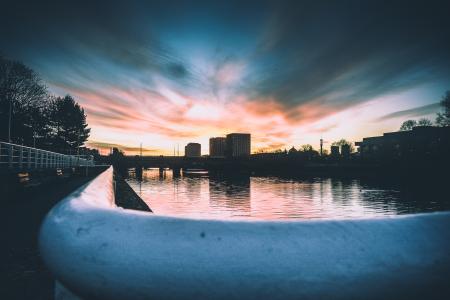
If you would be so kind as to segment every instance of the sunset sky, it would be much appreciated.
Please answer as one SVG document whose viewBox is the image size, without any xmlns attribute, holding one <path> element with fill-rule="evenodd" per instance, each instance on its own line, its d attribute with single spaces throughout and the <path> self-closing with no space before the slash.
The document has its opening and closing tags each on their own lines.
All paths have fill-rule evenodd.
<svg viewBox="0 0 450 300">
<path fill-rule="evenodd" d="M 327 1 L 249 1 L 159 2 L 143 1 L 100 2 L 86 1 L 5 1 L 0 10 L 0 53 L 11 59 L 21 60 L 40 74 L 52 93 L 59 95 L 71 94 L 85 108 L 92 131 L 88 146 L 105 149 L 118 145 L 129 154 L 135 154 L 142 142 L 146 154 L 171 154 L 178 143 L 181 155 L 187 142 L 201 142 L 203 154 L 208 154 L 208 138 L 234 132 L 248 132 L 252 134 L 252 151 L 267 150 L 309 144 L 318 147 L 321 135 L 327 143 L 343 138 L 352 141 L 398 129 L 405 119 L 427 117 L 434 120 L 442 96 L 450 87 L 450 22 L 448 1 L 420 1 L 418 5 L 410 1 Z"/>
</svg>

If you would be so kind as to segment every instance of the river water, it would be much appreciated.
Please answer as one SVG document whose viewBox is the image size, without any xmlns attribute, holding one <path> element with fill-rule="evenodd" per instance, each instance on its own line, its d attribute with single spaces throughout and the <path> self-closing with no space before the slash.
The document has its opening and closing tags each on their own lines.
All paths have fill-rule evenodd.
<svg viewBox="0 0 450 300">
<path fill-rule="evenodd" d="M 171 170 L 145 169 L 140 180 L 131 169 L 127 181 L 156 214 L 185 217 L 216 219 L 257 219 L 261 220 L 286 219 L 340 219 L 377 217 L 424 212 L 450 210 L 450 199 L 443 184 L 428 182 L 372 178 L 349 178 L 311 177 L 295 178 L 289 177 L 210 174 L 206 171 L 196 171 L 189 174 L 185 173 L 174 177 Z"/>
</svg>

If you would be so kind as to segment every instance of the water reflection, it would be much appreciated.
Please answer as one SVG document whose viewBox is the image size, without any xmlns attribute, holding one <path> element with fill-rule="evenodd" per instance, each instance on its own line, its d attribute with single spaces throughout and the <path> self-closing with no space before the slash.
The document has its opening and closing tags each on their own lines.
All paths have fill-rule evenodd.
<svg viewBox="0 0 450 300">
<path fill-rule="evenodd" d="M 227 176 L 223 176 L 223 174 L 216 174 L 209 176 L 209 199 L 210 207 L 215 210 L 231 212 L 231 216 L 250 217 L 251 215 L 250 186 L 250 176 L 246 175 L 233 177 Z"/>
<path fill-rule="evenodd" d="M 269 219 L 331 219 L 373 217 L 450 209 L 450 200 L 445 198 L 444 184 L 401 181 L 397 182 L 376 178 L 357 179 L 353 178 L 331 178 L 309 177 L 301 178 L 263 177 L 233 174 L 210 174 L 204 171 L 195 171 L 174 176 L 172 171 L 167 169 L 146 169 L 141 173 L 130 170 L 128 182 L 148 204 L 156 214 L 202 218 L 217 218 L 221 219 L 234 218 Z"/>
</svg>

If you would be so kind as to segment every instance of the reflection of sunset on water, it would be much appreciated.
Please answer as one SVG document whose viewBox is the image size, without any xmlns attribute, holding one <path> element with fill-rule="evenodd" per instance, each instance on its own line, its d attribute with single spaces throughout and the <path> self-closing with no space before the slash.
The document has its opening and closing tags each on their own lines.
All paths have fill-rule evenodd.
<svg viewBox="0 0 450 300">
<path fill-rule="evenodd" d="M 166 215 L 197 218 L 234 219 L 263 219 L 267 220 L 282 219 L 336 219 L 380 217 L 431 209 L 444 209 L 436 206 L 450 206 L 450 203 L 437 204 L 423 199 L 421 195 L 424 191 L 416 188 L 408 187 L 408 192 L 404 191 L 405 187 L 379 184 L 381 182 L 359 179 L 322 178 L 316 177 L 300 178 L 261 177 L 238 174 L 227 175 L 221 174 L 209 174 L 205 171 L 186 174 L 174 178 L 171 170 L 146 169 L 143 173 L 142 183 L 138 181 L 132 172 L 128 181 L 133 188 L 144 200 L 157 215 Z M 417 201 L 422 201 L 423 207 L 418 206 Z"/>
</svg>

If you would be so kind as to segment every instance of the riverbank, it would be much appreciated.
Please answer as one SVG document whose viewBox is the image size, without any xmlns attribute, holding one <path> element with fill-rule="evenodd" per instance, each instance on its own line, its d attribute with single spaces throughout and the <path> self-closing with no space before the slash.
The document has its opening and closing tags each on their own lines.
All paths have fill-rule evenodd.
<svg viewBox="0 0 450 300">
<path fill-rule="evenodd" d="M 148 212 L 153 212 L 150 208 L 135 192 L 118 172 L 114 172 L 115 188 L 115 197 L 116 205 L 122 207 L 126 209 L 131 209 L 143 211 Z"/>
</svg>

